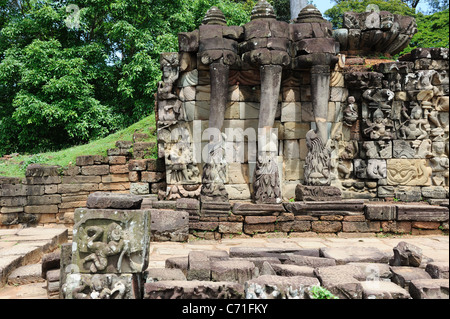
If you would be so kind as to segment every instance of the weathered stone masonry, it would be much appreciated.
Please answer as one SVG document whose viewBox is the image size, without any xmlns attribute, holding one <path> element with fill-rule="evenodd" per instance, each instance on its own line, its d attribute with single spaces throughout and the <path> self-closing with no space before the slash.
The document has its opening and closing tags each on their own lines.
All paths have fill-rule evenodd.
<svg viewBox="0 0 450 319">
<path fill-rule="evenodd" d="M 179 52 L 161 54 L 163 78 L 158 87 L 156 115 L 157 127 L 158 159 L 143 159 L 151 144 L 117 141 L 117 147 L 108 151 L 108 156 L 83 156 L 78 158 L 75 166 L 68 168 L 29 166 L 25 180 L 2 178 L 0 194 L 0 227 L 17 227 L 21 225 L 62 224 L 71 228 L 75 208 L 84 207 L 89 194 L 99 191 L 137 194 L 143 196 L 142 209 L 153 209 L 155 226 L 165 230 L 151 234 L 162 240 L 186 240 L 186 221 L 176 214 L 188 213 L 190 235 L 205 238 L 242 235 L 252 236 L 273 232 L 292 235 L 300 233 L 370 233 L 385 232 L 423 234 L 448 232 L 449 84 L 448 48 L 416 49 L 394 62 L 378 61 L 372 65 L 370 55 L 379 56 L 401 52 L 417 30 L 414 19 L 374 10 L 359 14 L 346 12 L 342 29 L 334 30 L 313 6 L 306 6 L 293 25 L 278 21 L 266 1 L 260 1 L 254 10 L 251 21 L 242 27 L 227 26 L 225 18 L 218 8 L 211 7 L 199 29 L 179 35 Z M 266 136 L 274 148 L 255 148 Z M 212 140 L 206 129 L 215 129 L 222 133 L 217 140 Z M 257 129 L 275 129 L 276 139 L 269 133 Z"/>
</svg>

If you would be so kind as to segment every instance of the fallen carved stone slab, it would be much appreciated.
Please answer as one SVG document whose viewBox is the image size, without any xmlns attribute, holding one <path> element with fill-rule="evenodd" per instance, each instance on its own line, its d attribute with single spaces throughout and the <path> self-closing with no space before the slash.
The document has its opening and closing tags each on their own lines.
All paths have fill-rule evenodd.
<svg viewBox="0 0 450 319">
<path fill-rule="evenodd" d="M 113 274 L 97 274 L 93 275 L 89 274 L 69 274 L 66 279 L 66 283 L 62 286 L 63 294 L 65 299 L 140 299 L 140 293 L 138 289 L 139 285 L 138 285 L 136 276 L 132 274 L 123 274 L 119 275 Z"/>
<path fill-rule="evenodd" d="M 336 187 L 330 186 L 307 186 L 299 184 L 295 189 L 295 201 L 334 201 L 341 200 L 342 193 L 340 189 Z"/>
<path fill-rule="evenodd" d="M 80 273 L 89 273 L 93 274 L 102 273 L 139 273 L 146 269 L 148 263 L 148 259 L 150 238 L 150 222 L 151 212 L 148 210 L 123 210 L 101 209 L 88 209 L 80 208 L 75 210 L 74 218 L 75 224 L 73 230 L 72 263 L 76 265 Z"/>
<path fill-rule="evenodd" d="M 144 286 L 144 299 L 244 299 L 244 287 L 240 283 L 201 281 L 195 280 L 193 281 L 162 281 L 150 283 L 146 283 Z"/>
<path fill-rule="evenodd" d="M 449 209 L 445 207 L 426 205 L 397 205 L 397 220 L 402 221 L 438 221 L 440 222 L 449 220 Z"/>
<path fill-rule="evenodd" d="M 310 299 L 310 288 L 313 286 L 319 286 L 320 284 L 317 278 L 302 276 L 295 276 L 289 277 L 269 275 L 264 275 L 257 278 L 250 280 L 245 283 L 245 293 L 246 299 Z"/>
</svg>

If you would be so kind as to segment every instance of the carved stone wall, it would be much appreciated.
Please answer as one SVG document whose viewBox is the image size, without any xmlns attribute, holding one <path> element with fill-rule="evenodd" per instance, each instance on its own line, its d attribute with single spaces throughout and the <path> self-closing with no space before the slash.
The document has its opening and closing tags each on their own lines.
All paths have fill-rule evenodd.
<svg viewBox="0 0 450 319">
<path fill-rule="evenodd" d="M 337 117 L 341 116 L 351 118 L 352 109 L 357 110 L 358 118 L 352 123 L 336 121 L 332 128 L 333 161 L 335 178 L 333 184 L 341 188 L 345 198 L 394 198 L 412 201 L 418 201 L 431 198 L 442 199 L 448 198 L 448 147 L 449 143 L 448 128 L 448 49 L 416 49 L 396 62 L 379 63 L 368 72 L 343 71 L 349 97 L 346 103 L 342 103 L 343 114 L 336 113 Z"/>
<path fill-rule="evenodd" d="M 395 54 L 405 46 L 417 31 L 414 19 L 379 11 L 372 7 L 362 14 L 348 13 L 344 16 L 344 29 L 334 30 L 313 5 L 305 7 L 293 24 L 283 24 L 276 20 L 267 1 L 259 1 L 253 12 L 252 21 L 241 27 L 225 25 L 225 18 L 217 8 L 211 8 L 199 30 L 179 35 L 179 53 L 164 53 L 161 57 L 161 67 L 165 74 L 161 87 L 173 87 L 170 96 L 159 95 L 158 118 L 163 119 L 172 118 L 171 122 L 159 120 L 158 139 L 160 156 L 165 159 L 168 179 L 165 199 L 199 198 L 202 189 L 232 201 L 259 201 L 262 193 L 269 198 L 261 203 L 276 203 L 276 192 L 280 189 L 282 201 L 294 198 L 296 184 L 336 186 L 341 189 L 343 198 L 370 199 L 392 198 L 414 200 L 448 198 L 448 60 L 448 49 L 417 49 L 397 62 L 381 63 L 356 71 L 351 66 L 356 62 L 364 66 L 364 57 L 355 59 L 354 54 Z M 228 73 L 228 83 L 220 82 L 229 89 L 221 120 L 211 122 L 217 112 L 217 89 L 212 89 L 218 75 L 210 69 L 214 63 L 225 66 Z M 276 137 L 275 153 L 261 153 L 258 147 L 261 143 L 258 131 L 262 126 L 273 130 Z M 282 66 L 281 82 L 278 90 L 273 72 L 269 88 L 265 71 L 269 67 Z M 267 121 L 271 109 L 266 103 L 274 93 L 278 98 L 274 121 Z M 210 153 L 221 154 L 213 167 L 203 164 Z M 213 128 L 219 132 L 213 144 L 209 144 Z M 179 73 L 171 77 L 169 71 Z"/>
</svg>

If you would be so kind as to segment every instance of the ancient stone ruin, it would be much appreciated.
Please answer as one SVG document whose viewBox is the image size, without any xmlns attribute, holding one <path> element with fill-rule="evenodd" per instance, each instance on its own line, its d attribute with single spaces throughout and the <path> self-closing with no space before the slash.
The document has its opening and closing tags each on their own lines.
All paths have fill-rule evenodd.
<svg viewBox="0 0 450 319">
<path fill-rule="evenodd" d="M 67 168 L 29 166 L 25 180 L 2 178 L 0 193 L 0 226 L 62 224 L 70 229 L 73 242 L 61 254 L 61 267 L 73 266 L 61 275 L 61 296 L 68 298 L 203 298 L 268 298 L 274 281 L 273 275 L 290 276 L 285 285 L 278 283 L 276 297 L 310 298 L 310 286 L 323 285 L 343 298 L 360 298 L 377 295 L 379 286 L 360 282 L 372 265 L 347 263 L 374 263 L 378 270 L 388 267 L 388 257 L 377 251 L 368 251 L 370 262 L 354 251 L 288 251 L 191 253 L 183 259 L 169 261 L 163 275 L 145 272 L 148 261 L 148 248 L 151 241 L 186 241 L 190 238 L 220 239 L 229 236 L 256 236 L 267 233 L 296 234 L 380 233 L 439 234 L 448 233 L 449 163 L 449 74 L 448 48 L 419 48 L 395 61 L 375 58 L 392 56 L 402 51 L 417 31 L 414 18 L 385 13 L 370 5 L 365 13 L 348 12 L 344 15 L 343 28 L 335 30 L 312 4 L 303 8 L 293 23 L 278 21 L 270 4 L 262 0 L 253 9 L 251 21 L 242 26 L 230 26 L 219 8 L 211 7 L 198 30 L 179 34 L 179 52 L 162 53 L 160 61 L 163 77 L 158 86 L 156 111 L 158 159 L 148 159 L 146 155 L 153 144 L 119 140 L 106 156 L 80 156 L 75 166 Z M 405 245 L 394 249 L 395 285 L 383 284 L 397 298 L 424 297 L 427 283 L 402 282 L 401 267 L 419 267 L 421 254 Z M 422 279 L 427 280 L 440 265 L 428 264 Z M 176 280 L 177 285 L 157 282 L 168 276 Z M 357 257 L 339 263 L 342 254 Z M 335 287 L 336 272 L 343 286 Z M 204 281 L 201 289 L 194 280 Z"/>
</svg>

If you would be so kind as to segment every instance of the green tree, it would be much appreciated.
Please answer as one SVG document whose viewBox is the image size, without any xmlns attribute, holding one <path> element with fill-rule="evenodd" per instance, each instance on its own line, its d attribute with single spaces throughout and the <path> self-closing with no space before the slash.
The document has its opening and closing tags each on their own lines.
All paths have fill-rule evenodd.
<svg viewBox="0 0 450 319">
<path fill-rule="evenodd" d="M 223 11 L 229 24 L 242 25 L 248 21 L 255 1 L 210 0 L 0 0 L 0 155 L 9 152 L 34 152 L 59 148 L 86 142 L 132 124 L 153 111 L 157 84 L 161 77 L 159 62 L 160 53 L 178 51 L 178 33 L 192 31 L 200 25 L 207 10 L 215 4 Z M 66 11 L 72 3 L 76 4 L 75 11 Z M 77 19 L 67 20 L 69 16 Z"/>
<path fill-rule="evenodd" d="M 429 15 L 424 15 L 420 13 L 416 16 L 416 20 L 418 25 L 418 32 L 414 36 L 411 41 L 409 45 L 401 54 L 405 54 L 409 52 L 413 49 L 417 47 L 425 48 L 440 47 L 444 47 L 449 48 L 449 9 L 448 9 Z"/>
</svg>

